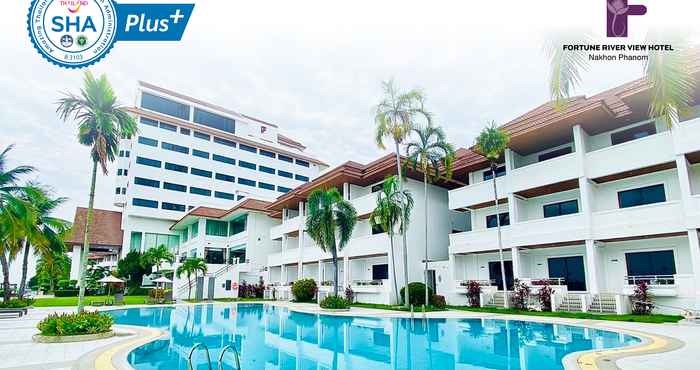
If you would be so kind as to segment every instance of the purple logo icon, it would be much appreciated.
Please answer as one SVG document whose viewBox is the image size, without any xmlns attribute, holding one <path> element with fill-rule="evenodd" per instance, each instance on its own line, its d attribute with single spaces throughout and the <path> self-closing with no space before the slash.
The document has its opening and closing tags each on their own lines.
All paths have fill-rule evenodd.
<svg viewBox="0 0 700 370">
<path fill-rule="evenodd" d="M 647 8 L 643 5 L 628 5 L 628 0 L 606 0 L 607 6 L 607 37 L 628 37 L 628 16 L 638 15 L 642 15 L 646 14 Z"/>
</svg>

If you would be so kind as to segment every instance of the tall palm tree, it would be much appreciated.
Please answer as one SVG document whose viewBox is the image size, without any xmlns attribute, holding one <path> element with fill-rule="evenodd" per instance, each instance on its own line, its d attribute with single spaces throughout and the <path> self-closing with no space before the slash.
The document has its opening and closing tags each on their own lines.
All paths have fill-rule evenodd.
<svg viewBox="0 0 700 370">
<path fill-rule="evenodd" d="M 357 213 L 354 207 L 347 201 L 343 199 L 343 197 L 335 187 L 328 190 L 317 189 L 313 191 L 308 198 L 307 210 L 308 214 L 306 220 L 306 230 L 311 238 L 323 251 L 331 253 L 334 269 L 334 295 L 338 297 L 338 252 L 344 248 L 349 241 L 357 221 Z M 345 265 L 345 269 L 350 268 Z"/>
<path fill-rule="evenodd" d="M 660 117 L 670 129 L 679 121 L 679 114 L 690 108 L 692 101 L 693 92 L 697 83 L 691 69 L 697 56 L 697 51 L 688 46 L 687 40 L 676 35 L 660 35 L 652 32 L 647 35 L 646 44 L 672 44 L 675 51 L 647 51 L 647 59 L 644 66 L 644 76 L 650 88 L 649 116 L 654 118 Z M 545 46 L 545 52 L 550 61 L 550 94 L 557 108 L 561 109 L 569 98 L 571 93 L 582 80 L 581 73 L 589 68 L 588 52 L 563 50 L 563 44 L 592 44 L 595 38 L 582 32 L 581 36 L 564 35 L 548 40 Z"/>
<path fill-rule="evenodd" d="M 507 291 L 506 274 L 503 251 L 501 225 L 500 218 L 498 192 L 497 193 L 496 173 L 497 165 L 502 158 L 509 144 L 510 136 L 503 130 L 496 126 L 496 123 L 492 121 L 489 125 L 484 128 L 476 139 L 474 148 L 475 152 L 486 158 L 489 162 L 492 176 L 492 180 L 496 213 L 497 235 L 502 284 L 505 293 Z M 504 303 L 504 307 L 508 306 L 507 294 Z"/>
<path fill-rule="evenodd" d="M 432 115 L 425 107 L 425 97 L 422 91 L 418 89 L 413 89 L 406 92 L 400 92 L 394 81 L 390 80 L 382 83 L 384 96 L 376 107 L 375 120 L 375 142 L 379 148 L 385 149 L 384 140 L 389 139 L 393 141 L 395 153 L 399 190 L 403 190 L 401 167 L 400 147 L 409 136 L 411 132 L 418 124 L 419 119 L 431 123 Z M 408 256 L 407 239 L 405 234 L 402 230 L 403 267 L 405 283 L 408 284 Z M 404 304 L 408 305 L 408 298 Z M 405 232 L 407 225 L 403 228 Z"/>
<path fill-rule="evenodd" d="M 26 232 L 23 242 L 23 250 L 22 273 L 18 293 L 19 298 L 23 297 L 26 284 L 29 254 L 32 250 L 36 256 L 49 255 L 55 253 L 65 253 L 65 246 L 62 235 L 66 231 L 70 228 L 70 222 L 50 215 L 59 206 L 64 203 L 67 199 L 62 197 L 52 198 L 51 192 L 39 183 L 29 183 L 26 189 L 23 197 L 36 211 L 36 221 Z"/>
<path fill-rule="evenodd" d="M 397 229 L 402 234 L 407 226 L 414 203 L 411 193 L 407 190 L 401 190 L 399 187 L 397 176 L 390 176 L 385 179 L 382 185 L 382 189 L 377 196 L 377 204 L 370 217 L 370 222 L 373 227 L 379 227 L 388 234 L 390 241 L 392 270 L 393 274 L 392 278 L 397 302 L 401 300 L 398 296 L 399 292 L 396 276 L 394 253 L 394 234 Z M 405 289 L 405 302 L 408 302 L 408 289 Z"/>
<path fill-rule="evenodd" d="M 188 284 L 188 299 L 191 299 L 191 286 L 192 288 L 191 276 L 194 275 L 196 281 L 199 271 L 204 275 L 207 271 L 207 265 L 203 258 L 187 258 L 176 270 L 176 275 L 179 279 L 183 274 L 187 276 Z"/>
<path fill-rule="evenodd" d="M 452 174 L 452 164 L 454 160 L 455 154 L 453 146 L 447 142 L 446 136 L 442 128 L 429 125 L 413 129 L 419 139 L 406 144 L 407 164 L 415 170 L 419 169 L 423 174 L 424 196 L 424 231 L 425 235 L 424 246 L 424 273 L 425 295 L 425 304 L 429 304 L 428 279 L 428 184 L 442 178 L 447 179 L 451 178 Z"/>
<path fill-rule="evenodd" d="M 86 71 L 80 95 L 66 93 L 58 100 L 57 114 L 65 121 L 71 119 L 77 122 L 78 128 L 78 140 L 80 144 L 91 147 L 92 168 L 88 208 L 84 231 L 84 239 L 80 262 L 78 311 L 82 312 L 84 307 L 85 277 L 87 258 L 89 251 L 89 235 L 93 214 L 97 169 L 98 163 L 104 175 L 108 174 L 108 163 L 113 162 L 117 154 L 120 139 L 129 139 L 137 133 L 137 124 L 133 117 L 129 115 L 126 109 L 117 102 L 117 98 L 106 76 L 102 75 L 97 80 L 90 72 Z"/>
<path fill-rule="evenodd" d="M 51 252 L 53 253 L 43 254 L 37 259 L 36 274 L 44 281 L 48 280 L 49 286 L 49 291 L 53 292 L 57 281 L 68 277 L 70 270 L 70 259 L 64 252 Z"/>
<path fill-rule="evenodd" d="M 146 251 L 142 257 L 142 264 L 145 266 L 151 265 L 156 267 L 156 272 L 159 272 L 160 267 L 163 262 L 174 263 L 175 259 L 175 255 L 164 245 L 160 245 Z"/>
</svg>

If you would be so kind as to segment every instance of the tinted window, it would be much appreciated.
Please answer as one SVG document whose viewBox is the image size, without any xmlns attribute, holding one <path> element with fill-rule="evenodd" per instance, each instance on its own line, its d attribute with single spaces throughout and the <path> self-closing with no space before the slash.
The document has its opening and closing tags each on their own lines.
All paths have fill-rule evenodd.
<svg viewBox="0 0 700 370">
<path fill-rule="evenodd" d="M 275 174 L 275 172 L 276 172 L 274 168 L 272 168 L 260 165 L 259 168 L 260 171 L 263 172 L 271 174 Z"/>
<path fill-rule="evenodd" d="M 553 204 L 544 205 L 543 208 L 544 216 L 545 218 L 578 213 L 578 200 L 571 200 L 569 201 L 561 202 Z"/>
<path fill-rule="evenodd" d="M 138 143 L 146 145 L 156 147 L 158 146 L 158 142 L 157 140 L 141 136 L 138 139 Z"/>
<path fill-rule="evenodd" d="M 564 148 L 559 149 L 545 153 L 544 153 L 538 156 L 538 161 L 543 161 L 561 156 L 572 153 L 572 148 L 570 147 L 566 147 Z"/>
<path fill-rule="evenodd" d="M 278 159 L 283 161 L 291 163 L 293 162 L 293 158 L 290 157 L 285 155 L 279 154 L 278 157 Z"/>
<path fill-rule="evenodd" d="M 616 132 L 611 135 L 611 141 L 612 145 L 614 145 L 630 141 L 652 135 L 656 134 L 656 126 L 652 123 L 642 125 L 638 126 L 622 131 Z"/>
<path fill-rule="evenodd" d="M 174 171 L 178 172 L 187 173 L 188 171 L 188 167 L 181 165 L 170 163 L 166 162 L 164 167 L 165 169 Z"/>
<path fill-rule="evenodd" d="M 381 264 L 379 265 L 373 265 L 372 268 L 372 280 L 383 280 L 388 279 L 388 264 Z"/>
<path fill-rule="evenodd" d="M 496 216 L 495 214 L 493 215 L 487 215 L 486 220 L 487 228 L 490 228 L 497 227 L 497 223 Z M 506 226 L 510 224 L 509 217 L 509 213 L 505 212 L 507 213 L 500 213 L 499 217 L 500 219 L 500 225 L 502 226 Z"/>
<path fill-rule="evenodd" d="M 227 132 L 231 133 L 235 133 L 235 120 L 224 116 L 196 108 L 194 110 L 194 122 L 213 128 L 221 130 Z"/>
<path fill-rule="evenodd" d="M 235 182 L 235 177 L 233 176 L 220 173 L 216 173 L 215 178 L 218 180 L 230 182 Z"/>
<path fill-rule="evenodd" d="M 371 193 L 373 193 L 381 191 L 383 188 L 383 183 L 378 183 L 380 184 L 376 184 L 371 187 Z"/>
<path fill-rule="evenodd" d="M 132 203 L 132 205 L 141 207 L 154 208 L 158 208 L 158 202 L 153 200 L 144 199 L 138 198 L 133 198 Z"/>
<path fill-rule="evenodd" d="M 159 127 L 166 130 L 170 131 L 175 132 L 177 131 L 177 127 L 173 125 L 162 122 L 160 122 Z"/>
<path fill-rule="evenodd" d="M 295 174 L 295 179 L 300 181 L 307 182 L 309 181 L 309 177 L 297 174 L 296 176 Z"/>
<path fill-rule="evenodd" d="M 137 157 L 136 162 L 138 164 L 140 164 L 148 166 L 160 168 L 161 166 L 161 161 L 151 159 L 143 157 Z"/>
<path fill-rule="evenodd" d="M 239 166 L 246 168 L 255 170 L 257 166 L 255 164 L 245 161 L 240 160 L 239 162 Z"/>
<path fill-rule="evenodd" d="M 215 197 L 218 198 L 231 200 L 235 200 L 235 195 L 230 193 L 217 191 L 215 193 Z"/>
<path fill-rule="evenodd" d="M 275 190 L 275 186 L 274 185 L 262 182 L 259 182 L 258 185 L 261 188 L 269 190 Z"/>
<path fill-rule="evenodd" d="M 159 188 L 160 186 L 160 182 L 156 180 L 149 179 L 138 177 L 134 177 L 134 182 L 135 184 L 145 186 Z"/>
<path fill-rule="evenodd" d="M 205 140 L 209 141 L 210 139 L 210 135 L 201 132 L 195 131 L 194 132 L 194 137 Z"/>
<path fill-rule="evenodd" d="M 266 156 L 272 158 L 276 158 L 276 154 L 273 152 L 268 151 L 266 150 L 260 149 L 259 153 L 264 156 Z"/>
<path fill-rule="evenodd" d="M 180 131 L 181 134 L 189 136 L 191 131 L 189 129 L 185 128 L 182 128 L 181 126 Z"/>
<path fill-rule="evenodd" d="M 209 159 L 209 153 L 207 152 L 195 149 L 193 149 L 192 152 L 193 155 L 199 157 L 207 159 Z"/>
<path fill-rule="evenodd" d="M 673 251 L 669 250 L 662 251 L 640 252 L 625 254 L 626 260 L 627 272 L 628 276 L 666 275 L 673 275 L 676 273 L 675 262 Z"/>
<path fill-rule="evenodd" d="M 548 258 L 549 278 L 563 278 L 568 289 L 574 291 L 585 291 L 586 289 L 585 272 L 583 258 L 582 256 L 572 256 L 574 257 Z"/>
<path fill-rule="evenodd" d="M 663 184 L 656 185 L 618 192 L 618 202 L 620 208 L 624 208 L 642 205 L 662 202 L 666 201 L 665 193 Z"/>
<path fill-rule="evenodd" d="M 218 137 L 214 137 L 214 142 L 220 144 L 235 148 L 236 147 L 236 143 L 232 141 L 224 139 Z"/>
<path fill-rule="evenodd" d="M 175 211 L 184 212 L 186 208 L 185 205 L 170 203 L 166 202 L 162 202 L 161 207 L 162 209 Z"/>
<path fill-rule="evenodd" d="M 256 182 L 255 181 L 239 177 L 238 179 L 238 183 L 244 185 L 255 187 L 256 186 Z"/>
<path fill-rule="evenodd" d="M 207 196 L 211 196 L 211 190 L 195 187 L 190 186 L 190 193 L 194 194 Z"/>
<path fill-rule="evenodd" d="M 257 148 L 244 144 L 240 144 L 239 148 L 242 150 L 254 153 L 257 153 Z"/>
<path fill-rule="evenodd" d="M 290 172 L 285 171 L 281 170 L 278 170 L 278 175 L 284 177 L 289 178 L 293 178 L 293 174 Z"/>
<path fill-rule="evenodd" d="M 187 188 L 185 185 L 176 184 L 174 183 L 164 182 L 163 184 L 163 188 L 169 190 L 177 191 L 182 192 L 186 192 Z"/>
<path fill-rule="evenodd" d="M 506 170 L 505 166 L 501 166 L 496 168 L 496 177 L 500 177 L 505 175 L 506 174 Z M 493 170 L 488 170 L 483 173 L 483 179 L 484 181 L 489 180 L 493 178 L 492 171 Z"/>
<path fill-rule="evenodd" d="M 277 189 L 278 192 L 287 193 L 290 191 L 291 191 L 291 189 L 286 187 L 278 186 Z"/>
<path fill-rule="evenodd" d="M 197 176 L 212 178 L 212 172 L 210 171 L 200 169 L 192 167 L 190 173 Z"/>
<path fill-rule="evenodd" d="M 229 164 L 234 165 L 235 165 L 236 162 L 235 159 L 228 157 L 216 154 L 213 154 L 213 160 Z"/>
<path fill-rule="evenodd" d="M 186 120 L 189 120 L 190 106 L 176 102 L 168 99 L 153 95 L 144 92 L 142 95 L 141 105 L 143 108 Z"/>
<path fill-rule="evenodd" d="M 143 117 L 141 117 L 140 120 L 141 123 L 147 125 L 155 127 L 158 127 L 158 121 Z"/>
<path fill-rule="evenodd" d="M 185 154 L 189 154 L 189 148 L 175 144 L 165 142 L 161 142 L 161 148 L 167 150 L 173 151 Z"/>
<path fill-rule="evenodd" d="M 308 167 L 310 166 L 309 162 L 301 160 L 296 159 L 296 164 L 304 167 Z"/>
</svg>

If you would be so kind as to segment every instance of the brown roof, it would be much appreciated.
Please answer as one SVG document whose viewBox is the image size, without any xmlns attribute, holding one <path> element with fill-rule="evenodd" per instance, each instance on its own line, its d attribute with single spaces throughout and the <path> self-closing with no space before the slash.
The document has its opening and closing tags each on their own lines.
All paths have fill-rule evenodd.
<svg viewBox="0 0 700 370">
<path fill-rule="evenodd" d="M 187 213 L 170 227 L 171 229 L 184 220 L 189 217 L 203 217 L 215 219 L 220 219 L 240 209 L 263 212 L 268 212 L 267 208 L 270 204 L 270 202 L 251 198 L 247 198 L 229 209 L 223 209 L 208 207 L 198 207 L 193 209 Z"/>
<path fill-rule="evenodd" d="M 123 233 L 121 225 L 122 213 L 117 211 L 112 211 L 100 209 L 93 209 L 93 219 L 91 224 L 89 237 L 91 245 L 112 246 L 121 246 L 123 241 Z M 84 230 L 87 214 L 87 208 L 77 207 L 72 228 L 67 238 L 66 243 L 70 245 L 83 245 Z"/>
<path fill-rule="evenodd" d="M 207 217 L 212 218 L 219 218 L 225 215 L 228 211 L 224 209 L 220 209 L 216 208 L 199 206 L 193 209 L 186 214 L 183 218 L 189 216 Z"/>
</svg>

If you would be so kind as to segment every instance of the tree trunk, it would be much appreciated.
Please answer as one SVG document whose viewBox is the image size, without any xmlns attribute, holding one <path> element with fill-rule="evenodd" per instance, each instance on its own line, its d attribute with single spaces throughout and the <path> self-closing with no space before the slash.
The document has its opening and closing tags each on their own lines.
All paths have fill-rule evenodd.
<svg viewBox="0 0 700 370">
<path fill-rule="evenodd" d="M 506 273 L 504 260 L 503 253 L 502 238 L 500 218 L 499 202 L 497 193 L 496 174 L 496 166 L 495 161 L 491 163 L 492 180 L 494 195 L 495 204 L 496 210 L 497 232 L 498 245 L 500 265 L 501 271 L 501 282 L 503 286 L 504 302 L 504 307 L 507 308 L 509 304 L 508 303 L 508 294 L 507 296 L 508 288 L 506 282 Z"/>
<path fill-rule="evenodd" d="M 334 294 L 337 298 L 338 294 L 338 264 L 337 251 L 334 247 L 331 251 L 332 252 L 332 256 L 334 269 Z M 345 266 L 346 270 L 349 267 Z"/>
<path fill-rule="evenodd" d="M 188 274 L 188 299 L 191 300 L 191 290 L 192 286 L 191 275 Z"/>
<path fill-rule="evenodd" d="M 425 305 L 429 305 L 428 277 L 428 198 L 427 175 L 427 168 L 424 168 L 424 204 L 425 230 L 425 260 L 424 273 L 425 295 Z"/>
<path fill-rule="evenodd" d="M 407 228 L 406 225 L 403 225 L 403 216 L 402 219 L 402 225 L 403 231 L 401 232 L 402 238 L 403 263 L 404 281 L 405 285 L 404 294 L 404 307 L 409 308 L 409 292 L 408 285 L 409 281 L 407 263 L 408 265 L 408 253 L 406 233 L 405 232 Z M 395 142 L 395 150 L 397 165 L 397 173 L 399 189 L 401 203 L 402 217 L 403 213 L 404 203 L 402 189 L 403 191 L 403 183 L 401 173 L 400 150 L 398 142 Z"/>
<path fill-rule="evenodd" d="M 86 279 L 87 259 L 89 251 L 89 237 L 90 225 L 92 221 L 95 193 L 97 169 L 97 161 L 93 161 L 93 165 L 92 172 L 88 208 L 85 225 L 84 236 L 84 241 L 82 250 L 81 250 L 79 270 L 79 286 L 78 309 L 79 314 L 84 311 L 85 283 Z"/>
<path fill-rule="evenodd" d="M 10 274 L 9 267 L 10 269 L 8 257 L 5 251 L 2 251 L 2 255 L 0 257 L 0 262 L 2 267 L 3 277 L 3 299 L 4 303 L 8 303 L 11 298 L 10 283 Z"/>
<path fill-rule="evenodd" d="M 30 243 L 25 238 L 23 242 L 24 247 L 23 250 L 24 252 L 22 264 L 22 272 L 19 289 L 17 294 L 19 299 L 22 299 L 24 294 L 27 279 L 28 263 L 28 257 L 30 250 Z"/>
</svg>

